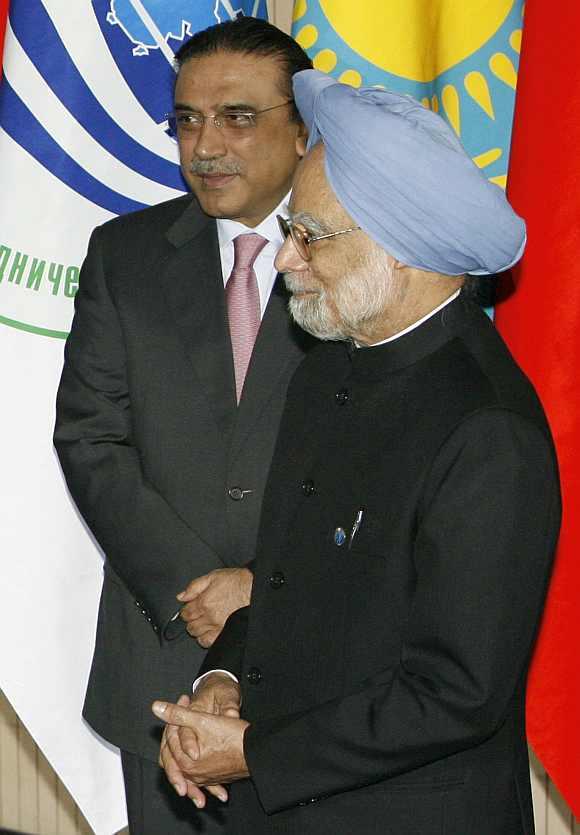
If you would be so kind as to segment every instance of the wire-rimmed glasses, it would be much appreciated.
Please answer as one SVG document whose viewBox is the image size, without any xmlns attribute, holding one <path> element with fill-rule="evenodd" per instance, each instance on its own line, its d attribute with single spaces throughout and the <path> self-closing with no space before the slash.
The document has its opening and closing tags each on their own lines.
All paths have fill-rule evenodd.
<svg viewBox="0 0 580 835">
<path fill-rule="evenodd" d="M 230 134 L 234 134 L 257 127 L 257 116 L 275 110 L 293 103 L 293 98 L 280 104 L 254 111 L 249 111 L 233 108 L 222 108 L 216 114 L 207 115 L 194 111 L 179 109 L 166 115 L 170 135 L 174 138 L 196 135 L 202 130 L 207 119 L 211 121 L 215 127 Z"/>
<path fill-rule="evenodd" d="M 360 230 L 361 226 L 352 227 L 321 235 L 311 235 L 301 223 L 277 215 L 277 220 L 284 239 L 290 237 L 300 257 L 305 261 L 310 261 L 312 256 L 310 249 L 310 245 L 315 242 Z"/>
</svg>

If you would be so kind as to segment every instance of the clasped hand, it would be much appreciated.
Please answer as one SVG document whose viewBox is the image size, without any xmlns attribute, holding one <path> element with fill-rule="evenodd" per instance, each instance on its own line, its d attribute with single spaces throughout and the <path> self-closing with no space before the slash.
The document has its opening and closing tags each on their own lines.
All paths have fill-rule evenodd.
<svg viewBox="0 0 580 835">
<path fill-rule="evenodd" d="M 249 776 L 243 750 L 244 733 L 249 723 L 240 718 L 240 688 L 236 682 L 220 673 L 215 673 L 203 680 L 192 698 L 181 696 L 177 704 L 156 701 L 153 705 L 153 713 L 166 723 L 161 745 L 159 762 L 177 793 L 181 796 L 188 796 L 198 808 L 203 808 L 207 800 L 201 787 L 222 801 L 228 800 L 228 793 L 223 785 Z"/>
<path fill-rule="evenodd" d="M 253 578 L 252 572 L 245 568 L 225 568 L 215 570 L 192 581 L 176 598 L 183 604 L 180 614 L 181 619 L 185 622 L 188 633 L 204 648 L 209 648 L 219 635 L 227 619 L 232 612 L 249 604 Z"/>
</svg>

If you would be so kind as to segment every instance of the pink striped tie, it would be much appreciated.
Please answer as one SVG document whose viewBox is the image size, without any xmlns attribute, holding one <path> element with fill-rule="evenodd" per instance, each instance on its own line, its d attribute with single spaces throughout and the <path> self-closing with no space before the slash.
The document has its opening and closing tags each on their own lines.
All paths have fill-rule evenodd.
<svg viewBox="0 0 580 835">
<path fill-rule="evenodd" d="M 234 265 L 225 289 L 235 372 L 237 402 L 239 403 L 247 371 L 261 320 L 259 294 L 256 275 L 253 266 L 258 255 L 268 241 L 260 235 L 252 233 L 237 236 L 234 240 Z"/>
</svg>

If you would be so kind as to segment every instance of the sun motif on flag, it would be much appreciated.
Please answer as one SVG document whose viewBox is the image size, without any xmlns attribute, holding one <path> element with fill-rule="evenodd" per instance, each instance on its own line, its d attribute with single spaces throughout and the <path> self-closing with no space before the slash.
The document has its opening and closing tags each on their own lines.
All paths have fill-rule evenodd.
<svg viewBox="0 0 580 835">
<path fill-rule="evenodd" d="M 447 119 L 476 163 L 493 182 L 505 188 L 509 151 L 509 139 L 514 106 L 522 31 L 523 3 L 519 0 L 472 0 L 468 3 L 459 3 L 455 0 L 325 0 L 297 0 L 294 10 L 294 35 L 313 60 L 315 67 L 353 86 L 384 86 L 395 92 L 410 94 Z"/>
</svg>

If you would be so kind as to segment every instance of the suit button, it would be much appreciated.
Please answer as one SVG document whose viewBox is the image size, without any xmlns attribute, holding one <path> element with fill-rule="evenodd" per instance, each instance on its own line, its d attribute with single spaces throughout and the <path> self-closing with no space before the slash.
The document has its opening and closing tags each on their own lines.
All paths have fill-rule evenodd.
<svg viewBox="0 0 580 835">
<path fill-rule="evenodd" d="M 312 479 L 306 479 L 301 486 L 302 493 L 306 496 L 311 496 L 315 494 L 316 490 L 314 482 Z"/>
<path fill-rule="evenodd" d="M 285 577 L 283 573 L 279 571 L 275 571 L 269 578 L 268 582 L 272 589 L 277 590 L 281 588 L 286 582 Z"/>
<path fill-rule="evenodd" d="M 243 500 L 244 496 L 244 492 L 241 487 L 237 486 L 229 488 L 228 493 L 229 497 L 234 501 L 239 501 Z"/>
<path fill-rule="evenodd" d="M 246 676 L 247 680 L 250 684 L 255 685 L 259 684 L 262 678 L 262 674 L 260 670 L 255 667 L 251 667 Z"/>
<path fill-rule="evenodd" d="M 347 389 L 340 389 L 335 395 L 335 399 L 338 405 L 342 406 L 346 404 L 349 399 L 349 393 Z"/>
</svg>

